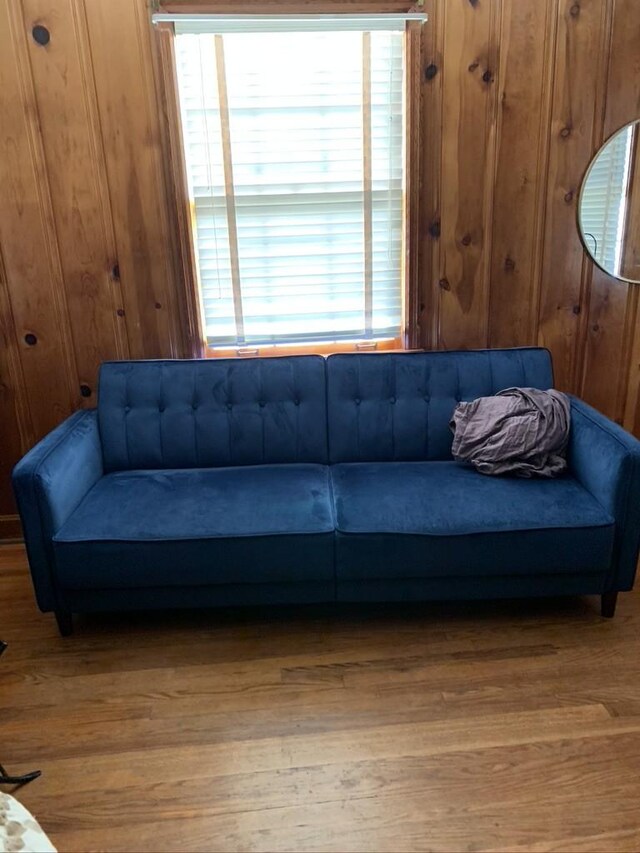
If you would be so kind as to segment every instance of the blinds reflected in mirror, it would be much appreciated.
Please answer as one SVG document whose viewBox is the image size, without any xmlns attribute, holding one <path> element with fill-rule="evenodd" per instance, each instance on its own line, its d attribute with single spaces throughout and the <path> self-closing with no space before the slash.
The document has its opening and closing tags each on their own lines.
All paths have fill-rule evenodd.
<svg viewBox="0 0 640 853">
<path fill-rule="evenodd" d="M 621 269 L 628 197 L 628 188 L 632 142 L 634 127 L 630 125 L 614 136 L 601 150 L 594 160 L 585 182 L 580 199 L 580 223 L 584 241 L 591 255 L 610 275 L 619 276 Z"/>
<path fill-rule="evenodd" d="M 403 177 L 403 30 L 335 31 L 324 29 L 302 32 L 182 32 L 176 24 L 176 59 L 195 249 L 207 339 L 210 345 L 248 345 L 395 337 L 400 333 L 402 314 Z"/>
</svg>

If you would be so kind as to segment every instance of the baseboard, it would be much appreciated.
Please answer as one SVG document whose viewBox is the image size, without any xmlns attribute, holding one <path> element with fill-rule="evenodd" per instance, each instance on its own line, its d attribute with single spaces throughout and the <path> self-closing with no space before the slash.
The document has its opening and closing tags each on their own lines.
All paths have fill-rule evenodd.
<svg viewBox="0 0 640 853">
<path fill-rule="evenodd" d="M 0 515 L 0 541 L 21 541 L 23 537 L 21 523 L 18 515 L 16 514 Z"/>
</svg>

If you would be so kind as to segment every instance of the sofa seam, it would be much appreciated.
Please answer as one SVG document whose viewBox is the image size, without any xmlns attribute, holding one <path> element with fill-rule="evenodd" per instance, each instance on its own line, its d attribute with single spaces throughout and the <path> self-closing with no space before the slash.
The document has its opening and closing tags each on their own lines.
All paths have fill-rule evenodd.
<svg viewBox="0 0 640 853">
<path fill-rule="evenodd" d="M 548 532 L 562 530 L 597 530 L 605 528 L 615 528 L 615 518 L 610 521 L 603 523 L 584 525 L 575 525 L 571 527 L 564 526 L 524 527 L 517 527 L 501 530 L 487 528 L 482 530 L 460 532 L 438 533 L 428 533 L 409 531 L 353 530 L 349 531 L 336 527 L 336 532 L 346 536 L 364 535 L 369 536 L 414 536 L 436 538 L 446 538 L 491 535 L 501 535 L 513 533 L 531 533 Z"/>
<path fill-rule="evenodd" d="M 162 416 L 164 408 L 164 365 L 161 365 L 160 372 L 159 403 L 158 421 L 159 431 L 160 458 L 164 466 L 165 462 L 163 444 L 163 427 L 162 423 L 163 419 Z"/>
<path fill-rule="evenodd" d="M 333 535 L 336 531 L 335 526 L 329 529 L 319 530 L 304 530 L 300 531 L 282 530 L 266 533 L 248 533 L 244 534 L 232 533 L 221 535 L 206 535 L 190 537 L 182 537 L 174 536 L 163 538 L 141 538 L 137 539 L 127 538 L 92 539 L 58 539 L 54 535 L 51 540 L 61 545 L 96 544 L 104 545 L 114 543 L 146 544 L 155 543 L 165 545 L 171 542 L 186 542 L 246 539 L 297 536 L 324 536 Z"/>
</svg>

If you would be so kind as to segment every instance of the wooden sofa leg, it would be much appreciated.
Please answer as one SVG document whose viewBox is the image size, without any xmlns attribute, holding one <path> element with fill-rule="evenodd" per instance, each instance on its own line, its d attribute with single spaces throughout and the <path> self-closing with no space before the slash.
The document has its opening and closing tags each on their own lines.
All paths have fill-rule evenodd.
<svg viewBox="0 0 640 853">
<path fill-rule="evenodd" d="M 55 611 L 55 616 L 60 635 L 64 637 L 69 636 L 73 633 L 73 623 L 72 614 L 66 611 Z"/>
<path fill-rule="evenodd" d="M 611 618 L 614 616 L 616 608 L 618 593 L 617 591 L 613 592 L 608 592 L 601 595 L 601 616 L 607 618 Z"/>
</svg>

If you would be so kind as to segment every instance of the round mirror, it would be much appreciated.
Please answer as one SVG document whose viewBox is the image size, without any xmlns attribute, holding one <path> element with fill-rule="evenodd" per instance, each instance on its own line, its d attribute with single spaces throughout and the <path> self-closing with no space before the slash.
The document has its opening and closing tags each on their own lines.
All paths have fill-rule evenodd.
<svg viewBox="0 0 640 853">
<path fill-rule="evenodd" d="M 586 250 L 597 265 L 610 275 L 628 282 L 640 283 L 640 119 L 620 129 L 602 147 L 591 162 L 581 189 L 578 207 L 578 219 L 580 235 Z"/>
</svg>

